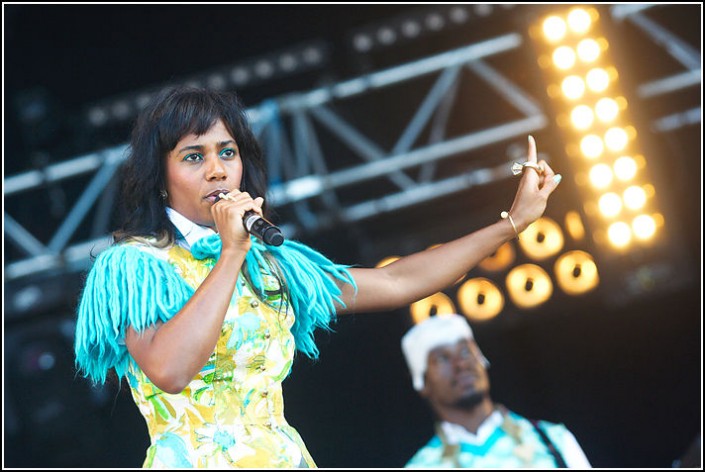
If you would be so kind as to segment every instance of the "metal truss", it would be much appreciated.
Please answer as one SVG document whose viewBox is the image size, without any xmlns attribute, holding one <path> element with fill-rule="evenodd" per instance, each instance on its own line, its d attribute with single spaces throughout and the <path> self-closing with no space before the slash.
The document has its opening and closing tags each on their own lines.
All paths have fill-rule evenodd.
<svg viewBox="0 0 705 472">
<path fill-rule="evenodd" d="M 350 223 L 510 177 L 511 173 L 506 159 L 499 165 L 483 166 L 476 165 L 452 177 L 434 178 L 439 163 L 447 158 L 530 133 L 546 127 L 547 119 L 537 102 L 500 72 L 488 64 L 485 59 L 519 48 L 523 42 L 521 34 L 511 33 L 403 65 L 306 92 L 278 97 L 246 110 L 252 127 L 266 150 L 270 185 L 269 202 L 277 208 L 286 207 L 293 209 L 294 219 L 282 225 L 286 234 L 291 237 L 301 230 L 311 234 L 337 222 Z M 127 145 L 121 145 L 49 166 L 42 171 L 34 170 L 5 179 L 5 197 L 33 191 L 42 186 L 85 174 L 94 173 L 92 179 L 48 243 L 43 243 L 6 212 L 4 236 L 25 254 L 27 258 L 5 264 L 5 280 L 9 281 L 44 273 L 81 271 L 89 266 L 91 254 L 95 255 L 109 245 L 108 224 L 116 194 L 115 173 L 126 158 Z M 395 86 L 420 77 L 435 78 L 425 97 L 390 149 L 384 149 L 336 110 L 352 99 Z M 461 71 L 467 71 L 484 82 L 517 110 L 520 118 L 484 129 L 470 130 L 451 139 L 446 136 L 446 127 L 457 89 L 463 77 Z M 338 193 L 344 188 L 357 186 L 378 178 L 389 179 L 388 193 L 371 199 L 342 203 Z M 325 155 L 320 137 L 322 130 L 359 159 L 360 163 L 331 171 L 332 156 Z M 84 221 L 97 204 L 90 239 L 73 242 L 75 232 Z M 417 144 L 424 129 L 428 131 L 428 143 Z M 419 168 L 415 179 L 405 172 Z M 310 207 L 315 204 L 323 209 L 314 211 Z"/>
<path fill-rule="evenodd" d="M 702 82 L 701 61 L 701 53 L 684 41 L 677 35 L 643 13 L 643 12 L 657 5 L 643 5 L 631 4 L 614 6 L 611 10 L 612 17 L 617 21 L 630 21 L 644 33 L 658 46 L 683 66 L 686 70 L 638 85 L 637 92 L 638 98 L 647 99 L 672 93 L 691 87 L 701 86 Z M 666 132 L 675 130 L 684 126 L 700 123 L 702 119 L 702 110 L 699 105 L 685 110 L 676 112 L 653 120 L 651 125 L 653 130 L 657 132 Z"/>
</svg>

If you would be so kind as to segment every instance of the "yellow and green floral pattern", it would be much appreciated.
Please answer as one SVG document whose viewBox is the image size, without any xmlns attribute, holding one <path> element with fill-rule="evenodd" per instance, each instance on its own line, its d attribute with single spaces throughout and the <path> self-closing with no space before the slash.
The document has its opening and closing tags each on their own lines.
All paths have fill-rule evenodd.
<svg viewBox="0 0 705 472">
<path fill-rule="evenodd" d="M 282 382 L 290 372 L 296 344 L 290 330 L 295 318 L 281 295 L 277 279 L 267 275 L 263 277 L 267 295 L 266 300 L 259 299 L 240 274 L 237 288 L 227 312 L 215 350 L 199 373 L 180 394 L 168 394 L 155 387 L 133 360 L 127 375 L 134 400 L 146 420 L 151 441 L 143 466 L 157 468 L 201 467 L 206 468 L 271 468 L 316 467 L 297 431 L 286 422 L 283 413 Z M 147 249 L 151 253 L 168 261 L 185 281 L 195 289 L 203 282 L 215 263 L 214 259 L 197 260 L 186 250 L 176 245 L 163 250 Z"/>
</svg>

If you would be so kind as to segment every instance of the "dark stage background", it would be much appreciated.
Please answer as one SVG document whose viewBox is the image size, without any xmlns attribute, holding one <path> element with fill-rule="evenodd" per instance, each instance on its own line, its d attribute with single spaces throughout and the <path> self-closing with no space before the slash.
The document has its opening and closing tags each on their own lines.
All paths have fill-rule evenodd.
<svg viewBox="0 0 705 472">
<path fill-rule="evenodd" d="M 537 12 L 527 5 L 494 8 L 491 13 L 468 6 L 470 17 L 464 25 L 363 55 L 350 45 L 352 32 L 410 13 L 426 14 L 432 5 L 319 5 L 138 6 L 4 5 L 4 178 L 127 141 L 130 120 L 93 130 L 85 116 L 92 105 L 200 74 L 309 40 L 321 40 L 329 47 L 326 65 L 303 73 L 253 83 L 238 89 L 248 107 L 279 95 L 309 89 L 492 37 L 520 25 Z M 574 298 L 558 293 L 538 310 L 522 311 L 509 304 L 495 320 L 472 324 L 481 347 L 491 362 L 492 398 L 525 416 L 564 423 L 574 433 L 594 467 L 670 467 L 702 432 L 702 295 L 701 291 L 702 187 L 702 119 L 668 133 L 643 133 L 652 172 L 658 176 L 667 210 L 666 219 L 677 228 L 672 251 L 679 259 L 679 282 L 628 297 L 611 292 L 609 272 L 596 292 Z M 148 441 L 146 428 L 124 385 L 93 388 L 74 374 L 72 348 L 74 311 L 82 274 L 70 274 L 46 284 L 45 303 L 24 312 L 8 308 L 8 301 L 22 291 L 21 280 L 4 283 L 3 356 L 4 467 L 140 467 Z M 343 317 L 331 333 L 319 333 L 320 359 L 315 362 L 300 356 L 284 385 L 287 419 L 299 431 L 320 467 L 400 467 L 432 434 L 432 416 L 412 388 L 400 350 L 400 337 L 411 325 L 408 308 L 390 312 Z M 512 200 L 515 180 L 404 209 L 388 216 L 302 234 L 300 238 L 340 262 L 370 266 L 387 255 L 404 255 L 490 224 Z M 84 181 L 72 187 L 38 189 L 52 195 L 52 205 L 4 197 L 4 209 L 44 241 L 63 218 Z M 654 49 L 625 26 L 613 25 L 612 42 L 624 86 L 660 75 Z M 702 5 L 655 6 L 645 13 L 664 23 L 692 47 L 701 52 Z M 44 124 L 32 128 L 22 114 L 23 106 L 39 96 L 46 107 Z M 643 124 L 665 114 L 656 100 L 634 103 Z M 573 191 L 565 182 L 549 203 L 549 215 L 567 207 Z M 540 149 L 556 151 L 554 130 L 550 126 L 535 133 Z M 527 85 L 538 72 L 526 69 L 530 58 L 511 76 Z M 701 83 L 676 99 L 702 104 Z M 374 102 L 355 119 L 376 124 Z M 21 257 L 5 238 L 5 264 Z M 552 152 L 552 167 L 569 175 L 557 153 Z M 467 118 L 482 124 L 484 108 L 477 108 Z M 541 101 L 545 87 L 531 91 Z M 493 107 L 492 97 L 479 105 Z M 614 262 L 604 270 L 620 271 Z M 282 210 L 282 222 L 292 216 Z"/>
</svg>

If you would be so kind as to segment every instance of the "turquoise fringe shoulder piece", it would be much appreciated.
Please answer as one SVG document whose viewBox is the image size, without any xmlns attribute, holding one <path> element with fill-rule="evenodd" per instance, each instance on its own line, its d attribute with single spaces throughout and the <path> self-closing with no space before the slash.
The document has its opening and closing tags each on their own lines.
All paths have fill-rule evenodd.
<svg viewBox="0 0 705 472">
<path fill-rule="evenodd" d="M 88 275 L 79 306 L 74 348 L 77 370 L 97 382 L 104 383 L 110 368 L 114 368 L 119 378 L 127 372 L 129 357 L 124 341 L 126 327 L 131 326 L 139 332 L 159 321 L 166 321 L 179 311 L 195 291 L 178 275 L 170 264 L 131 245 L 114 245 L 100 254 Z M 350 284 L 357 290 L 353 277 L 346 266 L 336 264 L 318 252 L 301 243 L 289 241 L 278 247 L 265 246 L 255 239 L 245 261 L 254 289 L 264 296 L 262 273 L 273 275 L 273 270 L 264 255 L 267 251 L 275 258 L 289 291 L 289 303 L 296 315 L 292 330 L 298 350 L 312 358 L 317 358 L 319 353 L 314 337 L 315 328 L 330 329 L 331 322 L 335 320 L 335 303 L 343 305 L 340 289 L 334 279 Z M 193 245 L 192 253 L 196 258 L 219 257 L 222 242 L 217 234 L 202 239 Z"/>
<path fill-rule="evenodd" d="M 295 312 L 295 322 L 292 328 L 292 332 L 295 338 L 297 350 L 312 358 L 317 358 L 319 353 L 314 340 L 315 328 L 330 329 L 330 323 L 335 320 L 335 302 L 344 305 L 340 297 L 341 291 L 333 279 L 348 283 L 357 288 L 347 266 L 336 264 L 315 250 L 299 242 L 287 240 L 280 246 L 266 246 L 253 237 L 251 248 L 244 261 L 255 289 L 261 293 L 263 292 L 261 273 L 272 273 L 272 269 L 265 259 L 264 252 L 269 252 L 276 260 L 289 290 L 289 302 Z M 195 258 L 219 257 L 222 245 L 219 235 L 215 234 L 201 239 L 195 243 L 191 249 Z"/>
<path fill-rule="evenodd" d="M 124 342 L 126 326 L 131 326 L 138 332 L 159 321 L 166 321 L 179 311 L 194 292 L 169 264 L 130 245 L 115 245 L 102 252 L 97 258 L 88 275 L 79 306 L 74 347 L 76 365 L 79 371 L 96 382 L 104 383 L 110 368 L 115 368 L 118 377 L 122 377 L 128 368 L 129 356 Z"/>
</svg>

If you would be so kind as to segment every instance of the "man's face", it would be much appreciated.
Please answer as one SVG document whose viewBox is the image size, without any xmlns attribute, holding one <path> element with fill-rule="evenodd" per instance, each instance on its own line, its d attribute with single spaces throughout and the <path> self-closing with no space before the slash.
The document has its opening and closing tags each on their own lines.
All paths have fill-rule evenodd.
<svg viewBox="0 0 705 472">
<path fill-rule="evenodd" d="M 443 407 L 471 407 L 479 404 L 482 399 L 489 396 L 489 379 L 483 361 L 483 356 L 473 339 L 462 339 L 457 342 L 440 346 L 432 350 L 428 356 L 424 387 L 420 394 L 433 404 Z"/>
</svg>

